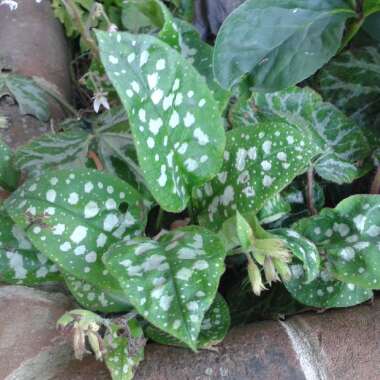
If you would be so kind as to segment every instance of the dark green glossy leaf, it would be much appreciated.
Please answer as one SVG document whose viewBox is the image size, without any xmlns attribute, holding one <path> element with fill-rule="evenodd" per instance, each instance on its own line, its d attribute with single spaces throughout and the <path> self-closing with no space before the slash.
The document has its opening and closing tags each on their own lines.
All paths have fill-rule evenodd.
<svg viewBox="0 0 380 380">
<path fill-rule="evenodd" d="M 333 57 L 339 49 L 345 25 L 347 19 L 355 16 L 355 12 L 349 6 L 348 2 L 341 0 L 323 0 L 317 2 L 313 0 L 248 0 L 229 15 L 222 26 L 217 37 L 214 58 L 214 68 L 216 77 L 224 88 L 228 88 L 239 81 L 244 74 L 251 74 L 255 90 L 266 91 L 274 91 L 291 86 L 309 77 Z"/>
<path fill-rule="evenodd" d="M 27 181 L 7 200 L 6 205 L 7 212 L 17 224 L 25 230 L 33 245 L 67 272 L 102 289 L 119 289 L 117 283 L 107 272 L 101 260 L 102 255 L 112 243 L 122 239 L 127 239 L 139 235 L 144 231 L 146 220 L 146 210 L 139 194 L 125 182 L 113 176 L 93 170 L 66 170 L 54 172 L 48 172 L 41 176 Z"/>
<path fill-rule="evenodd" d="M 363 29 L 374 39 L 379 42 L 380 42 L 380 31 L 379 27 L 380 19 L 380 13 L 377 13 L 370 15 L 365 21 L 363 25 Z"/>
<path fill-rule="evenodd" d="M 198 339 L 197 346 L 198 349 L 207 349 L 221 342 L 225 337 L 229 329 L 230 323 L 230 318 L 229 309 L 227 304 L 221 295 L 217 294 L 213 303 L 206 313 L 202 323 Z M 170 345 L 182 347 L 186 347 L 183 343 L 166 333 L 151 325 L 149 325 L 146 330 L 147 335 L 151 340 L 164 345 Z"/>
<path fill-rule="evenodd" d="M 283 122 L 268 122 L 259 123 L 255 128 L 250 129 L 242 127 L 234 129 L 227 133 L 227 144 L 224 156 L 224 164 L 217 177 L 195 192 L 195 199 L 199 206 L 200 212 L 199 216 L 201 223 L 213 229 L 218 229 L 224 221 L 235 214 L 236 210 L 242 213 L 250 211 L 256 212 L 260 210 L 269 199 L 279 192 L 308 167 L 312 158 L 319 153 L 319 149 L 302 130 Z"/>
<path fill-rule="evenodd" d="M 157 327 L 185 343 L 194 350 L 197 346 L 197 341 L 204 315 L 212 303 L 219 284 L 220 277 L 224 271 L 225 249 L 217 236 L 202 228 L 193 226 L 179 229 L 163 235 L 158 241 L 146 239 L 135 239 L 125 243 L 121 242 L 113 245 L 103 259 L 110 273 L 117 278 L 129 301 L 144 318 Z"/>
<path fill-rule="evenodd" d="M 217 104 L 202 77 L 180 54 L 156 38 L 149 36 L 134 36 L 127 33 L 106 33 L 97 31 L 102 60 L 108 74 L 128 112 L 132 133 L 134 137 L 140 166 L 149 189 L 162 208 L 168 211 L 178 212 L 186 207 L 193 186 L 201 185 L 216 174 L 221 165 L 225 139 L 224 131 Z"/>
</svg>

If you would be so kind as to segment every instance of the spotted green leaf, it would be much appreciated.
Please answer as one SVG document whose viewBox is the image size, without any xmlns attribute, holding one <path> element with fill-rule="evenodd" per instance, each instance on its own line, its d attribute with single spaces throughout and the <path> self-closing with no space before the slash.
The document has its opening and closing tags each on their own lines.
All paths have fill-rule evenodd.
<svg viewBox="0 0 380 380">
<path fill-rule="evenodd" d="M 131 305 L 126 302 L 124 293 L 116 290 L 110 291 L 106 291 L 96 286 L 94 286 L 72 275 L 65 275 L 64 278 L 67 286 L 71 294 L 80 305 L 87 310 L 90 310 L 105 313 L 116 313 L 131 311 Z"/>
<path fill-rule="evenodd" d="M 330 103 L 324 102 L 316 92 L 309 88 L 302 88 L 294 87 L 285 90 L 266 94 L 254 93 L 250 102 L 256 109 L 255 119 L 251 119 L 254 124 L 257 120 L 278 119 L 285 119 L 288 123 L 296 125 L 313 134 L 315 141 L 323 150 L 323 154 L 315 161 L 314 166 L 318 174 L 325 179 L 341 184 L 352 181 L 361 175 L 363 171 L 357 163 L 370 155 L 370 148 L 367 140 L 361 128 Z"/>
<path fill-rule="evenodd" d="M 380 114 L 379 110 L 380 104 L 380 74 L 379 70 L 380 62 L 380 45 L 369 46 L 345 51 L 334 59 L 321 71 L 320 78 L 320 89 L 323 96 L 334 104 L 354 120 L 370 134 L 369 141 L 375 149 L 380 143 L 380 136 L 379 132 L 380 124 Z"/>
<path fill-rule="evenodd" d="M 230 326 L 230 315 L 228 305 L 220 294 L 217 294 L 213 303 L 206 313 L 202 323 L 197 343 L 197 349 L 207 349 L 221 342 L 225 338 Z M 166 333 L 151 325 L 149 325 L 146 330 L 147 336 L 152 340 L 160 344 L 177 346 L 182 347 L 186 347 L 183 343 Z"/>
<path fill-rule="evenodd" d="M 6 190 L 11 191 L 16 188 L 19 178 L 19 172 L 14 166 L 13 160 L 14 158 L 13 154 L 9 146 L 0 139 L 0 187 Z"/>
<path fill-rule="evenodd" d="M 320 271 L 320 257 L 319 252 L 317 248 L 313 242 L 307 239 L 294 230 L 288 229 L 277 229 L 270 232 L 283 238 L 289 248 L 294 256 L 302 263 L 299 269 L 304 276 L 305 283 L 309 283 L 315 279 L 318 275 Z"/>
<path fill-rule="evenodd" d="M 127 328 L 128 332 L 123 334 L 115 323 L 110 324 L 110 330 L 105 337 L 105 363 L 111 374 L 113 380 L 132 380 L 137 367 L 144 358 L 144 352 L 145 340 L 143 335 L 143 331 L 138 322 L 134 319 L 129 319 L 127 322 Z"/>
<path fill-rule="evenodd" d="M 272 198 L 267 201 L 266 202 L 263 207 L 259 212 L 257 216 L 260 224 L 265 224 L 272 223 L 280 219 L 286 215 L 291 212 L 291 207 L 289 203 L 278 193 Z"/>
<path fill-rule="evenodd" d="M 330 270 L 336 278 L 347 283 L 351 283 L 364 288 L 375 289 L 380 289 L 380 247 L 379 243 L 380 231 L 380 195 L 356 195 L 345 199 L 337 205 L 335 209 L 323 209 L 319 215 L 310 218 L 302 219 L 294 225 L 295 229 L 309 239 L 313 241 L 326 256 L 330 266 Z"/>
<path fill-rule="evenodd" d="M 218 103 L 221 111 L 224 110 L 231 95 L 229 91 L 223 89 L 215 79 L 212 65 L 213 47 L 203 41 L 200 36 L 198 31 L 189 23 L 177 19 L 176 24 L 181 34 L 182 38 L 180 43 L 181 47 L 181 53 L 197 70 L 205 79 L 215 99 Z"/>
<path fill-rule="evenodd" d="M 56 265 L 49 261 L 47 257 L 34 248 L 24 233 L 12 220 L 4 211 L 0 210 L 0 281 L 5 283 L 32 286 L 39 285 L 51 281 L 60 281 L 61 277 Z"/>
<path fill-rule="evenodd" d="M 224 156 L 224 163 L 216 178 L 196 190 L 195 199 L 198 204 L 200 212 L 200 222 L 213 229 L 217 229 L 222 225 L 223 221 L 234 215 L 237 210 L 243 214 L 249 211 L 258 212 L 268 200 L 290 183 L 294 178 L 305 170 L 314 156 L 319 153 L 319 148 L 309 139 L 307 135 L 296 127 L 283 122 L 276 122 L 268 121 L 259 124 L 254 128 L 249 129 L 242 127 L 231 130 L 227 134 L 227 144 Z"/>
<path fill-rule="evenodd" d="M 254 90 L 268 92 L 289 87 L 309 77 L 333 57 L 339 49 L 346 21 L 349 17 L 354 17 L 355 13 L 345 0 L 322 0 L 317 2 L 313 0 L 248 0 L 230 14 L 224 22 L 217 36 L 214 55 L 214 70 L 217 79 L 224 88 L 228 88 L 237 83 L 246 73 L 252 77 Z"/>
<path fill-rule="evenodd" d="M 103 259 L 110 273 L 117 278 L 129 301 L 142 316 L 155 326 L 185 343 L 191 348 L 195 350 L 197 346 L 197 340 L 204 315 L 212 303 L 218 287 L 220 278 L 224 270 L 225 249 L 218 237 L 212 233 L 199 227 L 185 227 L 163 235 L 158 241 L 140 238 L 125 243 L 121 242 L 113 245 Z"/>
<path fill-rule="evenodd" d="M 148 187 L 154 197 L 163 209 L 170 211 L 181 211 L 186 207 L 192 188 L 201 185 L 216 174 L 221 166 L 225 140 L 224 130 L 217 105 L 203 78 L 180 54 L 156 38 L 149 36 L 134 36 L 127 33 L 106 33 L 98 31 L 97 35 L 103 64 L 127 111 L 136 146 L 138 160 Z"/>
<path fill-rule="evenodd" d="M 361 288 L 351 283 L 346 283 L 335 279 L 326 260 L 322 258 L 321 270 L 316 279 L 309 283 L 305 283 L 306 278 L 304 276 L 302 260 L 294 259 L 290 267 L 292 274 L 292 279 L 285 283 L 286 288 L 297 301 L 306 305 L 319 308 L 324 308 L 347 307 L 353 306 L 369 300 L 373 295 L 371 290 Z"/>
<path fill-rule="evenodd" d="M 118 289 L 117 283 L 107 272 L 101 260 L 102 255 L 112 243 L 122 239 L 127 239 L 141 234 L 145 227 L 146 215 L 142 200 L 138 193 L 125 182 L 111 175 L 92 170 L 63 170 L 54 172 L 47 172 L 42 176 L 28 180 L 8 199 L 5 205 L 7 211 L 17 225 L 24 229 L 28 237 L 36 248 L 60 266 L 64 271 L 105 290 L 110 289 Z"/>
<path fill-rule="evenodd" d="M 40 120 L 45 122 L 49 120 L 50 114 L 47 93 L 32 79 L 14 74 L 0 74 L 0 97 L 5 93 L 9 93 L 14 97 L 18 104 L 21 114 L 29 114 L 34 116 Z"/>
</svg>

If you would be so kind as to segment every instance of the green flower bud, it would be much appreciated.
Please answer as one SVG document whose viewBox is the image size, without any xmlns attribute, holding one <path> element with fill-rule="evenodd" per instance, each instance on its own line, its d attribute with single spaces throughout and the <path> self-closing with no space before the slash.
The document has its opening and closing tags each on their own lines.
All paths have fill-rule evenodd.
<svg viewBox="0 0 380 380">
<path fill-rule="evenodd" d="M 250 256 L 251 255 L 247 255 L 248 263 L 248 276 L 251 284 L 252 290 L 255 295 L 260 296 L 261 292 L 266 289 L 263 283 L 261 274 L 260 270 L 253 260 Z"/>
<path fill-rule="evenodd" d="M 280 279 L 277 273 L 274 265 L 273 260 L 270 256 L 268 256 L 265 258 L 264 265 L 264 271 L 266 279 L 269 284 L 269 285 L 273 282 L 280 281 Z"/>
</svg>

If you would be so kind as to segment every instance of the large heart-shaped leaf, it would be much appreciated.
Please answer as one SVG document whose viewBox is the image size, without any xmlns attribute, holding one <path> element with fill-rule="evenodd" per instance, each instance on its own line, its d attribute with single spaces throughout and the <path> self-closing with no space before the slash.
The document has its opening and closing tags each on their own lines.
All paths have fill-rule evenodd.
<svg viewBox="0 0 380 380">
<path fill-rule="evenodd" d="M 51 281 L 61 281 L 61 276 L 56 265 L 49 261 L 47 257 L 36 250 L 28 239 L 23 231 L 19 227 L 15 225 L 11 218 L 2 210 L 0 210 L 0 280 L 5 283 L 32 286 L 39 285 Z"/>
<path fill-rule="evenodd" d="M 356 14 L 346 1 L 340 0 L 323 0 L 319 1 L 309 0 L 248 0 L 233 12 L 225 21 L 218 33 L 214 55 L 214 68 L 216 77 L 224 88 L 229 88 L 239 80 L 244 74 L 251 74 L 255 90 L 271 92 L 291 86 L 307 78 L 332 58 L 339 48 L 346 20 Z"/>
<path fill-rule="evenodd" d="M 198 349 L 204 349 L 209 348 L 221 342 L 225 338 L 230 326 L 230 315 L 228 306 L 226 302 L 220 294 L 217 294 L 213 303 L 206 313 L 202 323 L 198 339 L 197 346 Z M 151 325 L 146 328 L 146 335 L 154 341 L 164 345 L 170 345 L 182 347 L 186 346 L 180 341 L 166 333 Z"/>
<path fill-rule="evenodd" d="M 309 239 L 315 242 L 320 250 L 327 258 L 331 271 L 336 278 L 347 283 L 351 283 L 364 288 L 375 289 L 380 289 L 380 248 L 379 244 L 380 230 L 380 195 L 356 195 L 345 199 L 334 209 L 323 209 L 319 215 L 310 218 L 302 219 L 294 225 L 294 228 Z"/>
<path fill-rule="evenodd" d="M 249 103 L 251 108 L 256 111 L 247 115 L 248 120 L 254 123 L 269 119 L 276 119 L 280 118 L 313 133 L 316 144 L 320 145 L 323 150 L 323 154 L 314 164 L 316 170 L 319 175 L 327 180 L 339 183 L 350 182 L 362 174 L 363 170 L 356 164 L 370 154 L 370 148 L 366 138 L 361 128 L 330 103 L 324 102 L 316 92 L 309 88 L 302 88 L 294 87 L 285 90 L 267 94 L 254 93 Z"/>
<path fill-rule="evenodd" d="M 380 62 L 380 45 L 374 45 L 351 50 L 347 50 L 334 59 L 321 71 L 320 78 L 320 89 L 323 96 L 334 104 L 359 124 L 362 128 L 366 128 L 374 134 L 376 138 L 368 138 L 374 148 L 378 147 L 380 140 L 380 133 L 378 132 L 380 127 L 380 74 L 379 70 Z"/>
<path fill-rule="evenodd" d="M 221 165 L 225 139 L 224 130 L 217 105 L 203 78 L 179 53 L 154 37 L 148 36 L 134 36 L 127 33 L 106 33 L 98 31 L 97 35 L 99 42 L 102 61 L 109 77 L 116 89 L 128 113 L 131 128 L 136 144 L 137 156 L 149 189 L 162 208 L 169 211 L 182 211 L 186 206 L 193 186 L 201 185 L 217 173 Z"/>
<path fill-rule="evenodd" d="M 87 310 L 95 311 L 105 313 L 116 313 L 131 311 L 131 305 L 125 301 L 125 295 L 121 290 L 106 291 L 96 286 L 94 286 L 72 275 L 65 275 L 64 278 L 67 286 L 71 293 L 71 294 L 80 305 Z"/>
<path fill-rule="evenodd" d="M 193 349 L 197 349 L 197 340 L 204 315 L 212 303 L 215 296 L 224 267 L 225 248 L 216 235 L 204 229 L 197 227 L 186 227 L 163 235 L 158 241 L 146 239 L 136 239 L 125 243 L 121 242 L 113 245 L 103 259 L 107 267 L 113 276 L 117 278 L 129 301 L 144 318 L 157 327 L 185 343 Z"/>
<path fill-rule="evenodd" d="M 34 116 L 40 120 L 45 122 L 49 120 L 50 116 L 50 108 L 47 99 L 48 97 L 46 92 L 32 79 L 14 74 L 0 74 L 0 98 L 5 93 L 9 93 L 13 95 L 18 104 L 21 114 L 29 114 Z"/>
<path fill-rule="evenodd" d="M 119 240 L 131 238 L 142 233 L 145 227 L 146 217 L 142 199 L 138 193 L 126 183 L 116 177 L 100 172 L 92 170 L 65 170 L 54 172 L 47 172 L 42 176 L 31 179 L 23 184 L 5 203 L 7 211 L 14 221 L 25 230 L 33 245 L 67 272 L 75 276 L 103 289 L 118 289 L 117 282 L 108 275 L 101 260 L 101 256 L 111 244 Z"/>
<path fill-rule="evenodd" d="M 0 139 L 0 185 L 3 189 L 11 191 L 17 187 L 19 176 L 19 171 L 14 167 L 13 162 L 13 154 L 9 146 Z"/>
<path fill-rule="evenodd" d="M 290 183 L 294 178 L 305 170 L 314 156 L 319 153 L 319 147 L 310 140 L 308 135 L 296 127 L 280 121 L 278 122 L 264 122 L 259 124 L 254 128 L 249 129 L 242 127 L 234 129 L 227 133 L 227 144 L 224 156 L 224 164 L 217 177 L 195 192 L 196 200 L 199 204 L 200 212 L 200 222 L 213 229 L 217 229 L 222 225 L 223 221 L 234 215 L 237 210 L 244 214 L 249 211 L 258 212 L 268 200 Z"/>
</svg>

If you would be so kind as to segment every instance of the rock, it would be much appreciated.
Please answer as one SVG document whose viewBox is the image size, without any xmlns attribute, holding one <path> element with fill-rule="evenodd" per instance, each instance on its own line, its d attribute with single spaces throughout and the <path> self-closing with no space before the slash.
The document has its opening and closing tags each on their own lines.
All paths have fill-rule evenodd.
<svg viewBox="0 0 380 380">
<path fill-rule="evenodd" d="M 49 1 L 17 0 L 18 8 L 12 12 L 6 4 L 0 7 L 0 55 L 0 73 L 15 73 L 31 77 L 41 78 L 57 91 L 66 100 L 70 99 L 71 91 L 69 66 L 71 61 L 68 47 L 62 27 L 54 15 Z M 5 115 L 9 121 L 9 127 L 0 131 L 7 143 L 14 147 L 24 144 L 32 138 L 40 135 L 50 130 L 50 124 L 44 123 L 28 115 L 21 115 L 17 105 L 11 103 L 7 97 L 0 98 L 0 115 Z M 52 101 L 49 107 L 54 120 L 58 120 L 66 116 L 56 102 Z"/>
<path fill-rule="evenodd" d="M 217 346 L 215 350 L 205 350 L 195 354 L 185 349 L 149 344 L 146 349 L 145 360 L 139 368 L 135 380 L 172 380 L 177 379 L 208 380 L 274 380 L 311 380 L 348 380 L 357 379 L 376 380 L 380 378 L 380 367 L 378 361 L 380 353 L 380 301 L 372 305 L 363 305 L 352 309 L 330 311 L 322 314 L 311 313 L 292 317 L 283 322 L 269 321 L 256 323 L 233 329 L 223 343 Z M 91 357 L 87 357 L 81 362 L 74 359 L 70 343 L 59 336 L 55 329 L 56 320 L 66 311 L 74 307 L 70 299 L 59 293 L 50 293 L 19 286 L 0 286 L 0 379 L 8 380 L 111 380 L 110 376 L 103 363 L 97 362 Z"/>
<path fill-rule="evenodd" d="M 211 35 L 216 36 L 219 29 L 225 19 L 231 12 L 246 0 L 195 0 L 195 18 L 194 23 L 204 39 L 210 39 Z"/>
<path fill-rule="evenodd" d="M 70 347 L 57 333 L 55 326 L 57 319 L 68 309 L 72 308 L 72 303 L 69 298 L 59 293 L 49 293 L 21 286 L 1 286 L 0 291 L 0 379 L 15 380 L 32 380 L 53 379 L 56 372 L 62 365 L 66 365 L 72 358 L 72 351 Z"/>
</svg>

